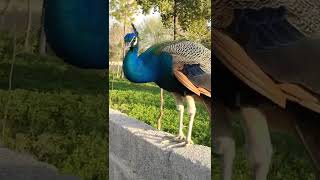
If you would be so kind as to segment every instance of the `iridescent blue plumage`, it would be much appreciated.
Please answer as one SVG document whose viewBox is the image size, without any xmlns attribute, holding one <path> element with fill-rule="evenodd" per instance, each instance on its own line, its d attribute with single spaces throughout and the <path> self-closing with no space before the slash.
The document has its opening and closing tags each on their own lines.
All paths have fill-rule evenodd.
<svg viewBox="0 0 320 180">
<path fill-rule="evenodd" d="M 163 52 L 157 53 L 157 49 L 159 48 L 159 45 L 154 45 L 138 56 L 138 50 L 139 46 L 138 43 L 134 46 L 131 46 L 128 50 L 124 59 L 123 63 L 123 67 L 124 73 L 126 77 L 129 81 L 137 83 L 141 83 L 154 82 L 162 88 L 170 92 L 178 92 L 182 93 L 188 91 L 174 76 L 172 71 L 173 67 L 173 60 L 171 55 L 167 52 Z M 130 43 L 132 41 L 137 37 L 135 33 L 128 33 L 124 39 L 126 43 Z"/>
<path fill-rule="evenodd" d="M 303 34 L 291 26 L 287 20 L 287 10 L 283 7 L 278 8 L 264 8 L 257 10 L 248 8 L 244 9 L 236 9 L 234 13 L 234 19 L 232 24 L 228 29 L 230 33 L 244 36 L 248 36 L 247 46 L 255 50 L 262 50 L 276 48 L 280 47 L 287 46 L 298 41 L 303 38 Z"/>
<path fill-rule="evenodd" d="M 62 58 L 68 63 L 83 68 L 92 68 L 103 69 L 107 68 L 108 62 L 107 53 L 108 31 L 107 6 L 107 1 L 101 0 L 45 0 L 45 30 L 48 42 L 57 55 Z"/>
</svg>

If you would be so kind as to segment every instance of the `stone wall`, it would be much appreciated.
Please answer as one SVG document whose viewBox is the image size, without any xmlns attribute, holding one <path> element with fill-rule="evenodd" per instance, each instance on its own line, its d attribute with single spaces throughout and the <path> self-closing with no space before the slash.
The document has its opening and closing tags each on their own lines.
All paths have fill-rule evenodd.
<svg viewBox="0 0 320 180">
<path fill-rule="evenodd" d="M 197 145 L 193 145 L 186 147 L 168 147 L 169 144 L 160 143 L 172 134 L 159 131 L 146 124 L 129 117 L 119 112 L 110 109 L 109 112 L 109 165 L 109 179 L 112 180 L 180 180 L 207 180 L 211 179 L 211 148 L 209 147 Z"/>
</svg>

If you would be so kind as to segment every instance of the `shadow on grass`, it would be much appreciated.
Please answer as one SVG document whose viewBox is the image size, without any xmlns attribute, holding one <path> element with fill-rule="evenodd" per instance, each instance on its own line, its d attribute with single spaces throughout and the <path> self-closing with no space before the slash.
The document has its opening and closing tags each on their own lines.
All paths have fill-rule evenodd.
<svg viewBox="0 0 320 180">
<path fill-rule="evenodd" d="M 40 57 L 18 57 L 15 65 L 14 66 L 12 84 L 12 89 L 20 89 L 41 91 L 50 92 L 56 92 L 63 91 L 67 90 L 75 93 L 88 94 L 105 94 L 107 90 L 107 79 L 102 71 L 89 70 L 79 69 L 69 65 L 64 64 L 61 60 L 51 59 L 42 58 L 38 59 Z M 8 90 L 8 79 L 11 65 L 10 62 L 2 62 L 0 65 L 0 89 Z M 36 58 L 33 60 L 31 59 Z"/>
<path fill-rule="evenodd" d="M 116 90 L 124 90 L 124 91 L 128 90 L 128 86 L 130 89 L 130 90 L 137 91 L 149 91 L 153 93 L 160 93 L 160 88 L 154 85 L 154 86 L 149 83 L 148 82 L 148 86 L 146 86 L 146 83 L 140 83 L 142 84 L 136 83 L 132 83 L 128 81 L 120 80 L 117 80 L 113 81 L 113 89 Z M 111 87 L 112 79 L 110 79 L 109 84 L 109 89 L 111 89 Z"/>
</svg>

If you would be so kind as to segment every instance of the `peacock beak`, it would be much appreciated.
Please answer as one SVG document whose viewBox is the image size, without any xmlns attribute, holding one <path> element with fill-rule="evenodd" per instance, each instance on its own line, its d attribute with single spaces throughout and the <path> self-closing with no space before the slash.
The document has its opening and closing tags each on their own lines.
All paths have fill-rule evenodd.
<svg viewBox="0 0 320 180">
<path fill-rule="evenodd" d="M 129 50 L 131 45 L 130 42 L 125 42 L 125 52 L 126 54 Z"/>
<path fill-rule="evenodd" d="M 125 42 L 125 47 L 126 49 L 130 47 L 131 46 L 130 42 Z"/>
</svg>

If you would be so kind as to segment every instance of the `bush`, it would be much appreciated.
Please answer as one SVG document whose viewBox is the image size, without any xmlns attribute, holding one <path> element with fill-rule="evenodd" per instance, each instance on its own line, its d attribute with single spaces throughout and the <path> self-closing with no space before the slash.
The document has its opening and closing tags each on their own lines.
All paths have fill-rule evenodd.
<svg viewBox="0 0 320 180">
<path fill-rule="evenodd" d="M 70 174 L 80 175 L 83 179 L 105 179 L 107 171 L 106 160 L 107 152 L 106 148 L 107 144 L 106 137 L 106 125 L 107 113 L 101 108 L 105 106 L 105 98 L 100 95 L 93 96 L 91 95 L 85 95 L 73 94 L 67 91 L 58 93 L 45 93 L 18 89 L 11 92 L 11 99 L 8 112 L 7 128 L 5 142 L 11 148 L 21 152 L 27 152 L 33 154 L 38 159 L 54 165 L 63 172 Z M 3 108 L 9 97 L 9 92 L 0 90 L 0 106 Z M 3 111 L 0 111 L 0 117 L 3 117 Z"/>
<path fill-rule="evenodd" d="M 1 139 L 8 147 L 14 150 L 31 154 L 37 159 L 55 165 L 61 173 L 77 175 L 84 179 L 106 179 L 108 172 L 107 161 L 107 112 L 105 92 L 106 92 L 106 81 L 103 72 L 91 70 L 83 70 L 66 64 L 61 60 L 55 57 L 42 57 L 31 54 L 21 54 L 16 57 L 16 62 L 14 66 L 13 76 L 12 91 L 8 92 L 8 78 L 11 64 L 11 60 L 8 56 L 0 61 L 0 107 L 4 107 L 10 98 L 5 134 Z M 0 127 L 2 127 L 1 121 L 4 116 L 5 108 L 0 109 Z"/>
</svg>

